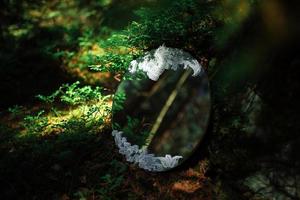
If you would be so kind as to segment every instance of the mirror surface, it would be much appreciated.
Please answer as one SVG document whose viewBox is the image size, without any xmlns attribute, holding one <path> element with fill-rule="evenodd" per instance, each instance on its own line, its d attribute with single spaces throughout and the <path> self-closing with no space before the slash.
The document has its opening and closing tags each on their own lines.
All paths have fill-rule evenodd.
<svg viewBox="0 0 300 200">
<path fill-rule="evenodd" d="M 121 82 L 115 94 L 113 105 L 113 127 L 115 139 L 118 144 L 120 153 L 126 155 L 127 161 L 139 163 L 139 166 L 145 169 L 145 165 L 151 165 L 153 161 L 147 161 L 143 165 L 135 160 L 140 159 L 145 160 L 146 158 L 140 155 L 154 154 L 154 158 L 165 158 L 162 168 L 149 168 L 148 171 L 165 171 L 177 166 L 189 158 L 200 143 L 206 131 L 209 120 L 211 103 L 208 78 L 206 74 L 203 70 L 197 76 L 193 76 L 193 70 L 189 68 L 178 67 L 175 71 L 170 69 L 164 71 L 156 81 L 149 79 L 146 73 L 141 71 L 128 75 L 126 79 Z M 122 134 L 117 141 L 116 136 L 117 131 Z M 130 149 L 134 145 L 135 149 Z M 132 154 L 130 156 L 125 154 Z"/>
</svg>

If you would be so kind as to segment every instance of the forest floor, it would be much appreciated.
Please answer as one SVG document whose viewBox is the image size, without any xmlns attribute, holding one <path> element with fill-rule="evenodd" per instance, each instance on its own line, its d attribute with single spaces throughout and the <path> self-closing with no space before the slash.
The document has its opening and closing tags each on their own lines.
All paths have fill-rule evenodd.
<svg viewBox="0 0 300 200">
<path fill-rule="evenodd" d="M 197 165 L 191 168 L 177 169 L 171 172 L 159 173 L 153 173 L 147 172 L 133 165 L 126 162 L 123 156 L 119 154 L 110 132 L 109 123 L 104 127 L 99 130 L 89 133 L 83 131 L 88 129 L 75 127 L 83 125 L 77 122 L 73 125 L 65 126 L 62 132 L 59 127 L 49 125 L 55 121 L 53 115 L 51 120 L 47 124 L 47 128 L 40 129 L 40 135 L 36 132 L 29 134 L 27 129 L 20 127 L 22 124 L 21 116 L 14 117 L 11 113 L 1 114 L 1 125 L 0 146 L 1 158 L 0 162 L 1 170 L 1 192 L 5 199 L 97 199 L 212 199 L 213 194 L 218 192 L 215 186 L 210 178 L 206 176 L 207 162 L 204 160 L 199 161 Z M 42 104 L 30 106 L 30 110 L 23 111 L 24 113 L 45 108 Z M 65 130 L 69 128 L 77 131 Z"/>
</svg>

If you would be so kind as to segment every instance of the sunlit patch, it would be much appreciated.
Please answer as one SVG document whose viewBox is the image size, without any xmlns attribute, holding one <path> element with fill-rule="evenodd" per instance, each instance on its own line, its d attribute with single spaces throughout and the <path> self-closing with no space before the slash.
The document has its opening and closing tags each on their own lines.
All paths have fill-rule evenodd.
<svg viewBox="0 0 300 200">
<path fill-rule="evenodd" d="M 202 188 L 202 184 L 196 180 L 197 181 L 189 180 L 182 180 L 184 181 L 179 181 L 173 184 L 172 189 L 172 190 L 176 191 L 180 191 L 188 193 L 192 193 Z"/>
<path fill-rule="evenodd" d="M 15 37 L 18 38 L 28 34 L 32 29 L 32 26 L 30 25 L 25 26 L 27 27 L 21 27 L 14 25 L 12 25 L 8 27 L 8 32 Z"/>
<path fill-rule="evenodd" d="M 77 121 L 78 126 L 83 126 L 87 128 L 90 127 L 90 130 L 98 132 L 102 131 L 104 129 L 109 127 L 111 122 L 110 116 L 111 104 L 109 101 L 103 100 L 105 101 L 100 101 L 92 104 L 82 105 L 78 107 L 70 108 L 67 110 L 59 111 L 59 113 L 57 116 L 55 113 L 51 112 L 42 117 L 37 118 L 33 123 L 40 124 L 44 120 L 48 121 L 47 122 L 44 127 L 43 126 L 39 135 L 59 134 L 64 132 L 68 128 L 67 124 L 72 121 Z M 23 137 L 28 135 L 28 129 L 23 129 L 19 137 Z M 98 111 L 91 111 L 92 109 L 96 109 L 99 108 Z M 98 126 L 100 121 L 101 119 L 101 124 L 102 125 Z M 109 100 L 112 97 L 108 96 Z"/>
</svg>

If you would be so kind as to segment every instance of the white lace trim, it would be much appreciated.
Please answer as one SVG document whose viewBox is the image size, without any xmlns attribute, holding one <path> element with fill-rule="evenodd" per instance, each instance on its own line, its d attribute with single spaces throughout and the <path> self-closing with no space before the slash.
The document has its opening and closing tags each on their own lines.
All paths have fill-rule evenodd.
<svg viewBox="0 0 300 200">
<path fill-rule="evenodd" d="M 139 70 L 143 70 L 152 81 L 157 81 L 161 74 L 167 69 L 177 70 L 177 68 L 181 66 L 185 69 L 189 66 L 193 71 L 193 76 L 199 75 L 202 70 L 201 64 L 188 53 L 176 48 L 168 48 L 163 45 L 154 51 L 148 52 L 143 57 L 136 60 L 131 61 L 129 68 L 129 72 L 133 74 L 134 73 Z"/>
<path fill-rule="evenodd" d="M 156 158 L 154 154 L 148 154 L 147 149 L 139 149 L 138 145 L 131 145 L 124 136 L 123 138 L 122 135 L 123 131 L 114 130 L 112 131 L 112 135 L 114 138 L 115 142 L 119 149 L 119 153 L 125 155 L 127 161 L 133 163 L 138 164 L 139 167 L 149 171 L 165 171 L 172 168 L 176 167 L 178 164 L 179 159 L 184 158 L 181 156 L 172 156 L 168 154 L 164 157 L 157 157 Z"/>
</svg>

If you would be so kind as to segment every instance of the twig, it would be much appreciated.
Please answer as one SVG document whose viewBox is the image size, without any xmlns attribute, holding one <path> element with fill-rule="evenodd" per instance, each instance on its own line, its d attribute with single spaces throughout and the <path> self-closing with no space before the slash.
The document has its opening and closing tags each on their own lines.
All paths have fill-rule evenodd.
<svg viewBox="0 0 300 200">
<path fill-rule="evenodd" d="M 185 82 L 192 71 L 191 69 L 187 69 L 180 78 L 176 85 L 176 86 L 172 92 L 171 93 L 161 111 L 158 116 L 154 125 L 152 128 L 144 146 L 142 147 L 143 149 L 147 148 L 150 144 L 153 138 L 160 126 L 167 112 L 174 101 L 179 91 Z"/>
</svg>

